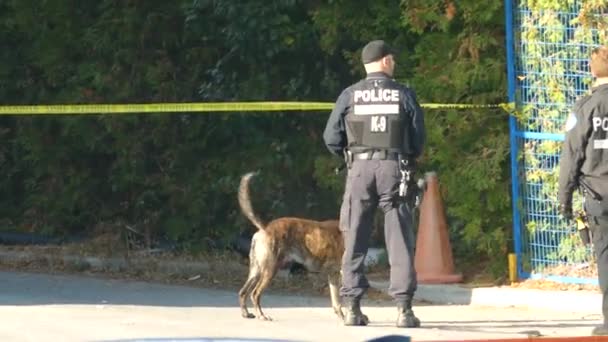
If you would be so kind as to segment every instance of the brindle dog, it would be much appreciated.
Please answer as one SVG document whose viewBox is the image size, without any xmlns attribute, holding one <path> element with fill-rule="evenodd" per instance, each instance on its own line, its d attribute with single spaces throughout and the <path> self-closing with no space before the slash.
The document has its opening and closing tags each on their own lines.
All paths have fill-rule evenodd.
<svg viewBox="0 0 608 342">
<path fill-rule="evenodd" d="M 258 172 L 252 172 L 244 175 L 241 179 L 238 194 L 239 205 L 243 213 L 259 230 L 253 235 L 249 256 L 249 273 L 248 278 L 239 292 L 239 300 L 242 316 L 247 319 L 256 317 L 248 312 L 246 302 L 249 295 L 258 318 L 264 320 L 273 320 L 268 316 L 264 314 L 260 305 L 260 300 L 262 293 L 269 285 L 280 265 L 290 261 L 295 261 L 303 265 L 310 272 L 327 274 L 328 278 L 332 308 L 339 318 L 343 320 L 344 316 L 338 290 L 340 282 L 340 269 L 344 246 L 338 220 L 317 221 L 299 218 L 289 217 L 276 218 L 265 225 L 254 212 L 251 203 L 249 193 L 249 181 Z"/>
</svg>

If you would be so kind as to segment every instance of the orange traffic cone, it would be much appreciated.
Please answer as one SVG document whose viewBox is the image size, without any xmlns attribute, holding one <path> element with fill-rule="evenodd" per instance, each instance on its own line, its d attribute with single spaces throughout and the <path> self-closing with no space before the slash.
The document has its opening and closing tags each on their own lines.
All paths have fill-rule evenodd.
<svg viewBox="0 0 608 342">
<path fill-rule="evenodd" d="M 451 246 L 449 240 L 447 225 L 440 193 L 437 175 L 434 171 L 425 174 L 426 188 L 420 207 L 420 211 L 417 242 L 415 256 L 415 266 L 417 273 L 417 279 L 419 283 L 456 283 L 462 281 L 462 274 L 454 274 L 454 266 Z"/>
</svg>

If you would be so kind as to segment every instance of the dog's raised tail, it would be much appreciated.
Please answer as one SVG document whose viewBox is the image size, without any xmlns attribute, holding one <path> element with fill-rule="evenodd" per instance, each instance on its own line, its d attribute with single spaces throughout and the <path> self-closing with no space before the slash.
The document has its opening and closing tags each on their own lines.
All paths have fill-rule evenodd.
<svg viewBox="0 0 608 342">
<path fill-rule="evenodd" d="M 250 172 L 242 176 L 239 187 L 238 194 L 238 201 L 242 212 L 258 229 L 263 230 L 265 229 L 265 226 L 261 219 L 254 213 L 251 203 L 249 192 L 249 185 L 250 179 L 254 176 L 258 174 L 258 172 Z"/>
</svg>

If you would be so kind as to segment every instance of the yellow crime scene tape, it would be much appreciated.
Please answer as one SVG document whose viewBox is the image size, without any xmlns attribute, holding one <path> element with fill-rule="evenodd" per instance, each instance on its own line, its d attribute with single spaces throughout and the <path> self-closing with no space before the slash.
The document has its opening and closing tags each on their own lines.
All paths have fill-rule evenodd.
<svg viewBox="0 0 608 342">
<path fill-rule="evenodd" d="M 201 103 L 163 103 L 141 104 L 73 104 L 51 105 L 26 105 L 6 106 L 0 105 L 0 115 L 67 114 L 109 114 L 142 113 L 183 112 L 232 112 L 255 111 L 316 111 L 320 110 L 327 111 L 333 109 L 335 103 L 329 102 L 203 102 Z M 431 109 L 468 109 L 501 108 L 508 112 L 514 107 L 511 103 L 492 104 L 431 104 L 421 104 L 421 107 Z"/>
</svg>

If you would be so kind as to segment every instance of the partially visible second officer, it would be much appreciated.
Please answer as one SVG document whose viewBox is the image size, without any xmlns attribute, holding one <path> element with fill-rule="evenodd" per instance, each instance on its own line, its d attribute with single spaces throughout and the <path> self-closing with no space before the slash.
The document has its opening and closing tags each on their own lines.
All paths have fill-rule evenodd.
<svg viewBox="0 0 608 342">
<path fill-rule="evenodd" d="M 342 286 L 339 291 L 346 304 L 345 325 L 367 325 L 367 317 L 360 311 L 360 300 L 370 286 L 364 274 L 364 260 L 368 250 L 375 210 L 379 207 L 384 211 L 384 230 L 388 255 L 391 269 L 389 294 L 395 299 L 398 308 L 397 327 L 420 327 L 420 321 L 412 311 L 412 300 L 417 287 L 416 275 L 413 258 L 414 240 L 413 222 L 410 210 L 398 196 L 401 174 L 402 162 L 408 162 L 410 167 L 422 153 L 425 136 L 423 113 L 412 90 L 398 83 L 392 78 L 395 64 L 393 52 L 383 40 L 370 41 L 363 49 L 361 57 L 367 74 L 365 78 L 343 90 L 339 96 L 327 122 L 323 135 L 325 143 L 330 152 L 339 156 L 347 156 L 348 171 L 340 214 L 340 225 L 344 235 L 345 247 L 342 263 Z"/>
<path fill-rule="evenodd" d="M 560 159 L 559 182 L 559 191 L 558 195 L 561 213 L 565 218 L 572 219 L 572 195 L 576 188 L 582 189 L 584 196 L 584 207 L 589 223 L 597 264 L 599 283 L 603 296 L 603 303 L 602 307 L 604 323 L 593 330 L 593 335 L 608 335 L 608 46 L 603 46 L 592 50 L 590 61 L 590 69 L 592 74 L 596 79 L 590 94 L 582 98 L 576 102 L 566 124 L 565 140 Z"/>
</svg>

